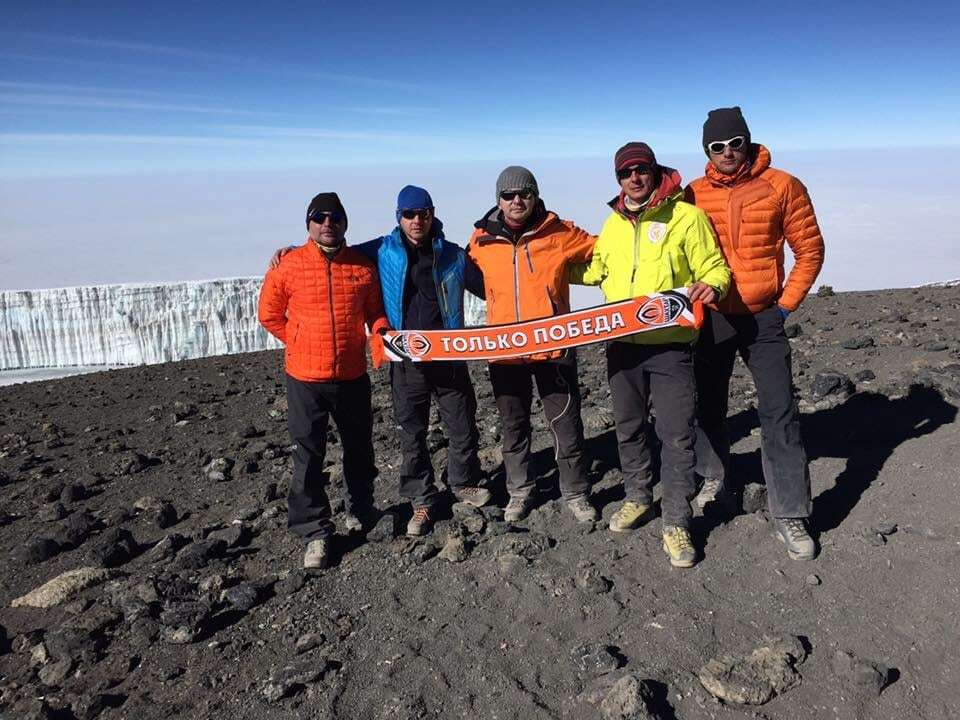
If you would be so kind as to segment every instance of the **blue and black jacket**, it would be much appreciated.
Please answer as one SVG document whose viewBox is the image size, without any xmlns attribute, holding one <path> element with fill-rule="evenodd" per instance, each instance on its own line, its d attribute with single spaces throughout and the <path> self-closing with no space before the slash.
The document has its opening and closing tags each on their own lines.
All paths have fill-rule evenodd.
<svg viewBox="0 0 960 720">
<path fill-rule="evenodd" d="M 464 313 L 463 294 L 465 289 L 483 299 L 484 295 L 483 277 L 479 270 L 468 258 L 463 248 L 445 239 L 440 219 L 434 218 L 432 227 L 433 273 L 444 329 L 455 329 L 464 327 Z M 401 230 L 398 226 L 389 234 L 353 247 L 375 261 L 379 272 L 384 308 L 391 327 L 398 330 L 419 328 L 404 328 L 404 290 L 407 284 L 408 256 L 404 238 Z"/>
</svg>

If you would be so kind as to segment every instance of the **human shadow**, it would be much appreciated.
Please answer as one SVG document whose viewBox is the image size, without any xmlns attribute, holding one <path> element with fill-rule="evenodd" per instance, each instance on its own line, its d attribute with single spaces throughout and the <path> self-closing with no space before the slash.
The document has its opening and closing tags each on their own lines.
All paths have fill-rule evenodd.
<svg viewBox="0 0 960 720">
<path fill-rule="evenodd" d="M 909 440 L 931 433 L 956 419 L 959 409 L 946 401 L 936 388 L 914 384 L 905 396 L 892 399 L 877 392 L 862 392 L 854 394 L 836 406 L 801 416 L 801 427 L 808 461 L 826 457 L 846 459 L 846 465 L 836 478 L 833 486 L 814 497 L 811 528 L 819 533 L 836 529 L 851 513 L 898 446 Z M 728 477 L 732 479 L 730 490 L 734 498 L 748 482 L 764 482 L 759 449 L 746 453 L 731 453 Z M 756 410 L 743 410 L 727 419 L 731 444 L 748 435 L 759 423 Z M 733 502 L 705 514 L 704 533 L 739 514 L 739 503 Z"/>
</svg>

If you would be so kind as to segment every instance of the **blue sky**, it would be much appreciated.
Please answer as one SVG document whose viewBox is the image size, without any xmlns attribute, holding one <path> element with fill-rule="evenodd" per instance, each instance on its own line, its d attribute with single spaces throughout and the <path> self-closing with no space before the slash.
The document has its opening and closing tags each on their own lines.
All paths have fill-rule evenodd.
<svg viewBox="0 0 960 720">
<path fill-rule="evenodd" d="M 824 277 L 854 288 L 869 282 L 900 284 L 960 276 L 957 252 L 944 261 L 940 247 L 956 247 L 960 211 L 945 187 L 956 187 L 960 136 L 960 55 L 955 47 L 960 8 L 957 3 L 804 3 L 791 8 L 772 3 L 324 3 L 256 3 L 239 0 L 229 3 L 8 2 L 0 32 L 0 287 L 42 287 L 105 282 L 191 279 L 262 272 L 262 259 L 277 245 L 303 241 L 303 206 L 318 190 L 339 190 L 351 216 L 350 238 L 359 241 L 390 230 L 395 192 L 408 181 L 429 186 L 452 237 L 463 243 L 473 221 L 492 204 L 494 178 L 504 164 L 523 163 L 537 171 L 547 204 L 595 233 L 613 192 L 611 153 L 626 140 L 646 140 L 688 180 L 702 171 L 701 128 L 707 109 L 741 104 L 756 139 L 772 147 L 775 164 L 802 174 L 823 217 L 829 249 Z M 921 194 L 927 213 L 882 226 L 887 239 L 921 235 L 930 264 L 910 269 L 890 267 L 853 283 L 831 259 L 855 253 L 864 229 L 909 193 Z"/>
<path fill-rule="evenodd" d="M 263 169 L 283 167 L 607 155 L 627 138 L 646 138 L 662 153 L 696 151 L 706 109 L 737 103 L 743 106 L 756 136 L 775 139 L 780 150 L 959 144 L 960 99 L 955 31 L 960 17 L 956 4 L 830 3 L 780 7 L 774 3 L 713 4 L 557 3 L 251 3 L 17 3 L 6 8 L 0 49 L 0 173 L 7 178 L 101 173 Z"/>
</svg>

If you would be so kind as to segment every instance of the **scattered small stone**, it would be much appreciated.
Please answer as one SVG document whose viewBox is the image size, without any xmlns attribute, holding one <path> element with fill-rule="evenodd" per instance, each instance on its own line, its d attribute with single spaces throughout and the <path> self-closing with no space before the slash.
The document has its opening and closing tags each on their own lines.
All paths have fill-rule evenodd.
<svg viewBox="0 0 960 720">
<path fill-rule="evenodd" d="M 105 567 L 117 567 L 124 564 L 136 555 L 138 547 L 133 535 L 126 528 L 112 527 L 103 532 L 97 540 L 96 544 L 88 553 L 90 560 Z"/>
<path fill-rule="evenodd" d="M 812 387 L 812 393 L 815 398 L 825 398 L 829 396 L 841 396 L 849 394 L 853 391 L 854 387 L 852 381 L 845 375 L 835 371 L 828 370 L 816 374 Z"/>
<path fill-rule="evenodd" d="M 246 525 L 241 522 L 234 522 L 227 528 L 211 532 L 208 538 L 222 540 L 226 543 L 227 547 L 232 548 L 247 544 L 249 541 L 249 530 Z"/>
<path fill-rule="evenodd" d="M 298 570 L 291 573 L 285 577 L 280 579 L 275 586 L 275 590 L 278 595 L 290 595 L 300 590 L 308 582 L 309 575 L 302 571 Z"/>
<path fill-rule="evenodd" d="M 608 646 L 600 644 L 589 644 L 576 647 L 571 652 L 571 658 L 581 677 L 585 676 L 592 677 L 612 672 L 619 667 L 620 661 Z"/>
<path fill-rule="evenodd" d="M 767 490 L 766 485 L 757 483 L 748 483 L 744 488 L 742 496 L 742 506 L 743 512 L 749 514 L 761 512 L 766 510 L 768 505 Z"/>
<path fill-rule="evenodd" d="M 582 570 L 577 574 L 576 581 L 577 586 L 596 594 L 603 594 L 610 591 L 613 586 L 613 582 L 599 573 L 600 572 L 591 566 Z"/>
<path fill-rule="evenodd" d="M 198 569 L 207 565 L 211 560 L 222 557 L 226 551 L 227 545 L 224 540 L 216 538 L 208 538 L 194 542 L 181 549 L 175 559 L 175 565 L 181 569 Z"/>
<path fill-rule="evenodd" d="M 326 639 L 323 633 L 308 633 L 298 638 L 295 644 L 295 649 L 298 654 L 306 653 L 319 647 L 325 643 Z"/>
<path fill-rule="evenodd" d="M 873 337 L 868 335 L 861 335 L 845 339 L 841 342 L 841 346 L 846 349 L 857 350 L 875 346 L 875 343 Z"/>
<path fill-rule="evenodd" d="M 68 676 L 74 667 L 74 660 L 69 657 L 64 657 L 56 661 L 48 663 L 41 668 L 38 673 L 38 677 L 43 684 L 49 687 L 59 687 Z"/>
<path fill-rule="evenodd" d="M 386 512 L 373 527 L 368 532 L 366 537 L 369 542 L 380 543 L 388 542 L 398 535 L 399 527 L 399 521 L 396 515 L 390 512 Z"/>
<path fill-rule="evenodd" d="M 655 698 L 654 691 L 649 682 L 629 673 L 618 680 L 612 687 L 601 702 L 600 706 L 601 714 L 605 720 L 655 720 L 656 716 L 653 710 Z"/>
<path fill-rule="evenodd" d="M 815 574 L 809 574 L 805 576 L 805 581 L 807 585 L 815 586 L 819 586 L 821 584 L 821 580 L 819 576 Z"/>
<path fill-rule="evenodd" d="M 459 537 L 449 537 L 437 556 L 452 563 L 458 563 L 466 560 L 469 553 L 469 549 L 464 539 Z"/>
<path fill-rule="evenodd" d="M 204 625 L 210 614 L 211 609 L 208 603 L 200 601 L 169 602 L 161 614 L 159 619 L 163 629 L 163 636 L 166 641 L 173 644 L 185 644 L 194 642 L 201 633 Z"/>
<path fill-rule="evenodd" d="M 878 663 L 860 658 L 853 654 L 842 650 L 837 650 L 832 661 L 833 670 L 842 684 L 859 696 L 872 697 L 879 696 L 889 680 L 890 671 L 887 667 Z"/>
<path fill-rule="evenodd" d="M 719 699 L 729 703 L 756 705 L 763 704 L 799 684 L 801 679 L 796 669 L 806 658 L 806 651 L 799 639 L 793 636 L 775 637 L 765 636 L 762 645 L 745 654 L 724 654 L 712 659 L 697 672 L 698 678 L 706 690 Z"/>
<path fill-rule="evenodd" d="M 858 382 L 867 382 L 876 379 L 876 375 L 872 370 L 868 369 L 864 369 L 855 374 L 854 379 Z"/>
<path fill-rule="evenodd" d="M 260 595 L 256 587 L 249 583 L 244 582 L 228 589 L 223 592 L 223 599 L 234 608 L 241 611 L 248 611 L 258 604 Z"/>
<path fill-rule="evenodd" d="M 157 563 L 172 558 L 180 548 L 186 545 L 189 541 L 186 537 L 178 533 L 170 533 L 155 544 L 146 554 L 146 558 L 152 563 Z"/>
<path fill-rule="evenodd" d="M 14 599 L 11 603 L 11 607 L 25 607 L 48 608 L 61 604 L 83 590 L 103 582 L 111 577 L 111 571 L 101 568 L 83 567 L 65 572 L 21 597 Z"/>
<path fill-rule="evenodd" d="M 65 486 L 60 495 L 61 502 L 67 505 L 82 500 L 86 497 L 86 490 L 85 486 L 79 483 L 70 483 Z"/>
<path fill-rule="evenodd" d="M 885 537 L 892 535 L 897 532 L 898 527 L 896 523 L 892 522 L 884 522 L 873 526 L 871 529 L 876 533 Z"/>
<path fill-rule="evenodd" d="M 234 465 L 234 460 L 224 457 L 218 457 L 213 459 L 203 467 L 203 474 L 205 478 L 213 482 L 226 482 L 232 480 L 232 469 Z"/>
<path fill-rule="evenodd" d="M 11 554 L 11 558 L 14 564 L 25 565 L 31 565 L 40 563 L 47 560 L 60 552 L 60 545 L 50 537 L 38 537 L 32 539 L 21 545 L 15 548 Z"/>
<path fill-rule="evenodd" d="M 418 564 L 422 564 L 437 554 L 437 548 L 433 543 L 427 542 L 415 544 L 410 554 L 414 562 Z"/>
<path fill-rule="evenodd" d="M 921 349 L 925 351 L 932 352 L 937 352 L 944 351 L 949 349 L 949 344 L 939 341 L 929 341 L 921 345 Z"/>
<path fill-rule="evenodd" d="M 802 327 L 799 323 L 794 323 L 785 326 L 784 329 L 785 336 L 789 339 L 794 339 L 801 336 L 803 334 Z"/>
<path fill-rule="evenodd" d="M 315 683 L 322 677 L 325 667 L 318 668 L 310 665 L 301 667 L 291 666 L 285 667 L 272 673 L 261 689 L 262 696 L 270 703 L 298 693 L 305 689 L 306 685 Z"/>
<path fill-rule="evenodd" d="M 43 506 L 36 515 L 37 519 L 43 522 L 51 522 L 60 520 L 67 516 L 67 511 L 62 502 L 53 502 Z"/>
</svg>

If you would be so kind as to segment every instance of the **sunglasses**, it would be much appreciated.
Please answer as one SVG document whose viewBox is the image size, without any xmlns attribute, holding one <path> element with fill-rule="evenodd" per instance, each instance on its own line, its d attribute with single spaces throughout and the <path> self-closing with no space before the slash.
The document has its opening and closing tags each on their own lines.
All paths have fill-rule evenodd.
<svg viewBox="0 0 960 720">
<path fill-rule="evenodd" d="M 509 202 L 518 196 L 524 201 L 529 200 L 534 197 L 535 193 L 529 189 L 504 191 L 499 194 L 501 200 Z"/>
<path fill-rule="evenodd" d="M 310 216 L 310 220 L 322 226 L 328 220 L 333 224 L 343 224 L 346 220 L 346 215 L 338 210 L 333 212 L 316 212 Z"/>
<path fill-rule="evenodd" d="M 623 180 L 629 178 L 635 173 L 639 175 L 645 175 L 653 173 L 653 167 L 649 165 L 637 164 L 617 171 L 617 176 L 619 180 Z"/>
<path fill-rule="evenodd" d="M 740 150 L 744 145 L 747 139 L 743 136 L 737 136 L 725 141 L 717 141 L 711 142 L 706 146 L 711 154 L 722 154 L 728 146 L 733 150 Z"/>
<path fill-rule="evenodd" d="M 432 209 L 409 209 L 401 211 L 401 215 L 404 219 L 411 220 L 415 218 L 419 218 L 423 220 L 430 218 L 432 215 Z"/>
</svg>

